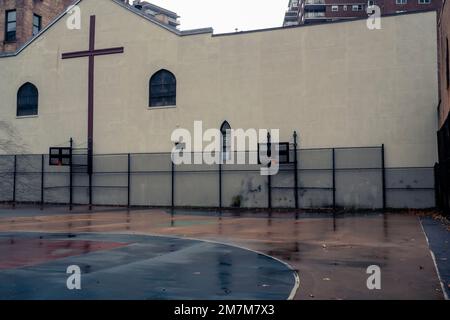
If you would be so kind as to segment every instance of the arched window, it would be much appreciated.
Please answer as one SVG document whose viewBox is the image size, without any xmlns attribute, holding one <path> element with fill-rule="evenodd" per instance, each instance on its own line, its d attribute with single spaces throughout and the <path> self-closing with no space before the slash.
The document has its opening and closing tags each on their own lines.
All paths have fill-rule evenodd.
<svg viewBox="0 0 450 320">
<path fill-rule="evenodd" d="M 17 95 L 17 116 L 30 116 L 38 114 L 38 89 L 31 83 L 27 82 L 19 88 Z"/>
<path fill-rule="evenodd" d="M 176 106 L 176 79 L 174 75 L 170 72 L 164 69 L 157 72 L 151 77 L 149 87 L 149 107 Z"/>
<path fill-rule="evenodd" d="M 224 121 L 220 129 L 222 138 L 221 144 L 222 148 L 222 154 L 223 154 L 222 158 L 223 160 L 227 160 L 231 159 L 231 128 L 230 124 L 226 121 Z"/>
</svg>

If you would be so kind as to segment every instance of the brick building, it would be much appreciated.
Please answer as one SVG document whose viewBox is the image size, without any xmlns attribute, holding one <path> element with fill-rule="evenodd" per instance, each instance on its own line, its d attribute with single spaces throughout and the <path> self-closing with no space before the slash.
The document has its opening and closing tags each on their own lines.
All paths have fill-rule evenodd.
<svg viewBox="0 0 450 320">
<path fill-rule="evenodd" d="M 46 27 L 50 22 L 67 9 L 67 7 L 76 2 L 75 0 L 0 0 L 0 52 L 14 52 L 35 35 L 42 29 Z M 144 14 L 152 17 L 165 24 L 175 28 L 179 25 L 178 20 L 178 15 L 173 12 L 144 1 L 135 1 L 129 5 L 140 11 Z M 123 0 L 124 3 L 129 4 L 129 1 Z"/>
<path fill-rule="evenodd" d="M 57 16 L 63 12 L 74 0 L 4 0 L 0 2 L 0 52 L 14 52 L 36 34 Z"/>
<path fill-rule="evenodd" d="M 450 111 L 450 81 L 449 58 L 449 51 L 450 25 L 450 4 L 445 0 L 439 19 L 438 17 L 439 39 L 439 63 L 440 95 L 439 118 L 439 126 L 442 127 L 446 124 L 445 123 L 448 118 Z"/>
<path fill-rule="evenodd" d="M 450 213 L 450 116 L 450 52 L 449 44 L 450 38 L 450 4 L 445 0 L 438 21 L 438 39 L 439 45 L 438 52 L 439 74 L 439 95 L 440 101 L 438 110 L 439 120 L 438 142 L 439 160 L 439 164 L 436 168 L 437 194 L 438 205 Z"/>
<path fill-rule="evenodd" d="M 132 6 L 140 11 L 146 15 L 155 19 L 164 24 L 174 28 L 178 28 L 179 24 L 178 20 L 179 16 L 174 12 L 161 7 L 155 5 L 145 1 L 138 0 L 134 0 Z M 125 3 L 130 3 L 126 0 L 124 0 Z"/>
<path fill-rule="evenodd" d="M 442 0 L 371 0 L 367 1 L 361 0 L 290 0 L 288 11 L 286 12 L 283 25 L 288 26 L 322 22 L 367 17 L 366 8 L 370 5 L 376 5 L 380 7 L 382 14 L 391 14 L 403 12 L 436 9 L 441 8 Z"/>
</svg>

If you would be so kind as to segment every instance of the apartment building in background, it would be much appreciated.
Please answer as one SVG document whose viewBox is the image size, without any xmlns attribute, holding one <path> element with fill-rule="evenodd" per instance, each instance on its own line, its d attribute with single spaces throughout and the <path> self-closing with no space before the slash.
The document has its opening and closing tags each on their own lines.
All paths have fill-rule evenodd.
<svg viewBox="0 0 450 320">
<path fill-rule="evenodd" d="M 177 28 L 179 25 L 178 18 L 180 17 L 174 12 L 155 5 L 145 1 L 134 0 L 132 6 L 139 10 L 144 14 L 153 18 L 164 24 L 174 28 Z"/>
<path fill-rule="evenodd" d="M 14 52 L 36 35 L 53 20 L 67 9 L 71 4 L 75 3 L 75 0 L 0 0 L 0 53 L 5 53 Z M 173 12 L 144 1 L 135 1 L 131 4 L 126 0 L 121 0 L 126 4 L 132 6 L 136 9 L 142 11 L 142 13 L 155 19 L 164 24 L 177 29 L 179 24 L 178 20 L 179 16 Z"/>
<path fill-rule="evenodd" d="M 439 73 L 440 93 L 439 97 L 440 103 L 438 110 L 439 120 L 439 126 L 442 130 L 445 127 L 447 139 L 446 143 L 442 143 L 448 150 L 446 156 L 440 159 L 445 160 L 450 159 L 450 43 L 450 6 L 449 1 L 445 1 L 442 11 L 438 19 L 438 43 L 439 47 L 438 56 Z"/>
<path fill-rule="evenodd" d="M 366 8 L 372 5 L 376 5 L 380 7 L 382 15 L 425 10 L 440 9 L 442 5 L 442 0 L 371 0 L 367 1 L 361 0 L 290 0 L 288 9 L 285 15 L 283 26 L 289 26 L 316 23 L 340 20 L 367 17 Z"/>
<path fill-rule="evenodd" d="M 54 18 L 63 12 L 71 4 L 73 0 L 2 0 L 0 3 L 0 52 L 14 52 L 35 35 L 42 29 L 46 27 Z"/>
<path fill-rule="evenodd" d="M 438 117 L 439 119 L 438 144 L 439 163 L 435 166 L 436 184 L 436 193 L 437 203 L 440 208 L 450 213 L 450 43 L 450 5 L 448 0 L 444 3 L 438 19 L 438 45 L 439 87 L 440 85 L 439 96 Z"/>
</svg>

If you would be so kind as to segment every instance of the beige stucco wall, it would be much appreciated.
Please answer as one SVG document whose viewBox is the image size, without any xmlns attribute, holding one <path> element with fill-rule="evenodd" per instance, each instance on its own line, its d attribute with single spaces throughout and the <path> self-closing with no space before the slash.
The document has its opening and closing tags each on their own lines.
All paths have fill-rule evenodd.
<svg viewBox="0 0 450 320">
<path fill-rule="evenodd" d="M 382 30 L 368 31 L 365 20 L 214 37 L 209 34 L 180 37 L 126 10 L 110 0 L 83 0 L 80 5 L 82 12 L 82 30 L 67 30 L 63 18 L 16 57 L 0 58 L 0 118 L 10 122 L 20 134 L 30 153 L 47 153 L 49 146 L 67 144 L 71 136 L 80 145 L 86 140 L 87 96 L 87 58 L 61 60 L 61 52 L 85 50 L 88 46 L 89 16 L 94 13 L 97 17 L 96 48 L 125 46 L 125 54 L 96 57 L 95 84 L 95 153 L 106 153 L 171 151 L 170 137 L 176 127 L 192 128 L 194 120 L 203 120 L 205 128 L 218 127 L 227 119 L 233 128 L 280 128 L 282 140 L 289 140 L 294 129 L 301 134 L 301 147 L 371 146 L 386 143 L 387 166 L 432 166 L 436 160 L 437 98 L 436 18 L 433 12 L 382 18 Z M 148 81 L 151 75 L 162 68 L 169 69 L 177 76 L 177 108 L 148 109 Z M 16 119 L 16 91 L 27 80 L 39 88 L 39 117 Z"/>
</svg>

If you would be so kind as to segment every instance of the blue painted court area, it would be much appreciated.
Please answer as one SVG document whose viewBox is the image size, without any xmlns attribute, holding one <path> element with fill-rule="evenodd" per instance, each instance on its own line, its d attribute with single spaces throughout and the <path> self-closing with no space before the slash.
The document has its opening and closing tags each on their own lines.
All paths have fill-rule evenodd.
<svg viewBox="0 0 450 320">
<path fill-rule="evenodd" d="M 447 300 L 450 296 L 450 233 L 445 225 L 441 222 L 432 218 L 428 217 L 423 217 L 421 221 L 429 242 L 430 248 L 434 255 L 444 289 L 447 295 Z"/>
<path fill-rule="evenodd" d="M 89 299 L 242 299 L 287 299 L 295 285 L 295 272 L 286 265 L 270 257 L 247 250 L 226 245 L 178 238 L 134 235 L 95 234 L 0 233 L 0 300 Z M 70 275 L 65 272 L 70 265 L 78 265 L 81 270 L 81 290 L 67 290 L 66 281 Z"/>
</svg>

